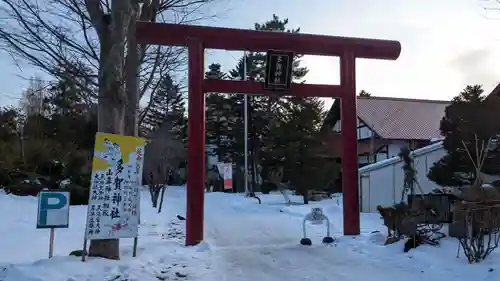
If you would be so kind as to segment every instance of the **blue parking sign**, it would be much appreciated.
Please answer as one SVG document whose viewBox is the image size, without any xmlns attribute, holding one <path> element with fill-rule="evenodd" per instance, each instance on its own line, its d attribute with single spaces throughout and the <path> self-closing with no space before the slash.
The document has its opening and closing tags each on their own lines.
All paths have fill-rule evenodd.
<svg viewBox="0 0 500 281">
<path fill-rule="evenodd" d="M 69 218 L 70 196 L 70 191 L 40 191 L 38 198 L 38 207 L 37 224 L 37 228 L 69 228 Z"/>
</svg>

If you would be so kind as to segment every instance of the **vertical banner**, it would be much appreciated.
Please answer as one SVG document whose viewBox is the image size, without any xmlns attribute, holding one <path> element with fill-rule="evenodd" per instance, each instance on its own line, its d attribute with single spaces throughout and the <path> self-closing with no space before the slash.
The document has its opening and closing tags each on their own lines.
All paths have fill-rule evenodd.
<svg viewBox="0 0 500 281">
<path fill-rule="evenodd" d="M 224 188 L 225 190 L 229 190 L 233 188 L 232 181 L 232 164 L 230 163 L 218 163 L 217 166 L 220 176 L 223 178 L 224 182 Z"/>
<path fill-rule="evenodd" d="M 145 139 L 136 137 L 117 135 L 113 134 L 97 133 L 96 135 L 91 184 L 89 199 L 85 236 L 87 240 L 102 239 L 133 238 L 138 236 L 140 200 L 140 187 L 142 180 L 142 172 L 144 155 Z"/>
</svg>

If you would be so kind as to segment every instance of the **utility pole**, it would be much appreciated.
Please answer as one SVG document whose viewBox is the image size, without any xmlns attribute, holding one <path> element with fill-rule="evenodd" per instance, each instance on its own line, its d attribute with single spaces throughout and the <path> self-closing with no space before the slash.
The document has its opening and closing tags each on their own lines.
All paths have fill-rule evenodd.
<svg viewBox="0 0 500 281">
<path fill-rule="evenodd" d="M 248 94 L 244 94 L 244 178 L 245 196 L 249 196 L 248 175 Z M 243 64 L 243 76 L 241 77 L 243 81 L 247 81 L 247 53 L 248 52 L 244 51 Z"/>
</svg>

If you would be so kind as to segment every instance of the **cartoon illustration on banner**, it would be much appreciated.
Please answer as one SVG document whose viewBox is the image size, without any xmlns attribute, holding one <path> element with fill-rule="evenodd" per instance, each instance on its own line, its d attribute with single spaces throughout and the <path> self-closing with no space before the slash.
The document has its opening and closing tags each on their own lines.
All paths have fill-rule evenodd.
<svg viewBox="0 0 500 281">
<path fill-rule="evenodd" d="M 90 240 L 99 239 L 132 238 L 138 236 L 139 214 L 139 188 L 141 184 L 145 139 L 134 137 L 111 134 L 97 133 L 96 137 L 90 194 L 88 208 L 85 237 Z"/>
</svg>

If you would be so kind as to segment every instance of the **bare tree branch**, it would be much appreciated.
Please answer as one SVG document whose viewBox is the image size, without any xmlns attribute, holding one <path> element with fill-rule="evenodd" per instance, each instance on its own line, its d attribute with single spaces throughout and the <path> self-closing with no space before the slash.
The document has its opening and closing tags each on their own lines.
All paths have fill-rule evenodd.
<svg viewBox="0 0 500 281">
<path fill-rule="evenodd" d="M 154 185 L 158 184 L 162 185 L 167 183 L 169 173 L 175 169 L 177 169 L 179 165 L 186 158 L 186 151 L 182 142 L 176 139 L 171 131 L 172 125 L 165 122 L 162 126 L 149 137 L 148 143 L 145 149 L 145 153 L 144 174 L 148 185 Z"/>
<path fill-rule="evenodd" d="M 104 31 L 106 16 L 112 12 L 109 0 L 0 0 L 0 18 L 2 22 L 0 26 L 0 48 L 8 51 L 13 57 L 22 59 L 57 79 L 70 77 L 75 79 L 75 84 L 90 97 L 86 99 L 90 102 L 96 102 L 100 63 L 99 53 L 100 45 L 99 39 Z M 147 46 L 141 45 L 138 50 L 140 67 L 138 72 L 139 80 L 139 98 L 154 96 L 162 74 L 172 72 L 183 72 L 186 67 L 186 54 L 183 48 L 164 46 Z M 207 9 L 207 5 L 224 0 L 152 0 L 140 2 L 139 20 L 144 20 L 174 23 L 190 23 L 215 16 Z"/>
</svg>

